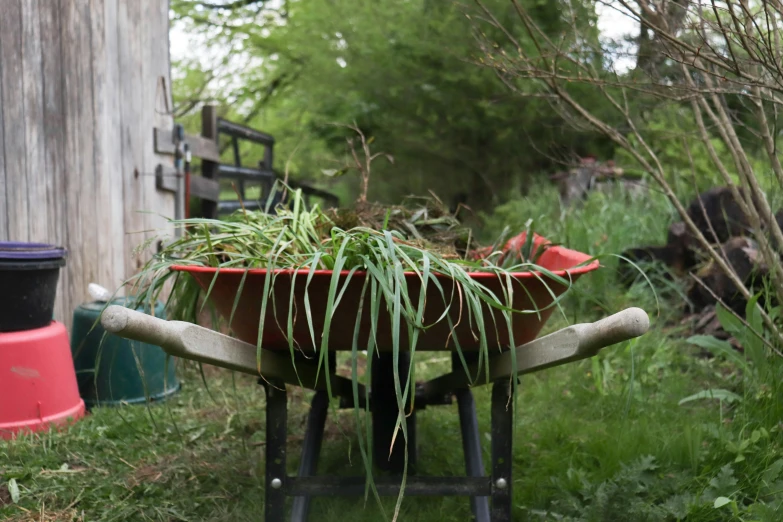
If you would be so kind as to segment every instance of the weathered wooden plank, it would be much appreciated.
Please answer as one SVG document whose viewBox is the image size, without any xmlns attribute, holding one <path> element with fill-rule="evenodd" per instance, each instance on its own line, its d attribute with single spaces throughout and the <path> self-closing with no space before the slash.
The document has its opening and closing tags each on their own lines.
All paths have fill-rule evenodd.
<svg viewBox="0 0 783 522">
<path fill-rule="evenodd" d="M 26 175 L 28 187 L 28 218 L 29 240 L 48 243 L 58 243 L 58 239 L 49 229 L 49 214 L 55 212 L 47 203 L 52 190 L 53 180 L 46 170 L 46 144 L 45 133 L 46 123 L 44 117 L 43 53 L 40 29 L 41 25 L 41 8 L 39 0 L 30 0 L 23 3 L 22 16 L 22 40 L 23 84 L 25 123 L 25 135 Z M 56 299 L 54 314 L 55 319 L 64 321 L 63 299 Z M 58 297 L 62 289 L 62 285 L 58 284 Z"/>
<path fill-rule="evenodd" d="M 216 142 L 213 140 L 201 137 L 196 135 L 186 134 L 185 138 L 191 149 L 191 152 L 194 157 L 205 159 L 216 162 L 220 162 L 220 154 Z"/>
<path fill-rule="evenodd" d="M 212 202 L 218 202 L 220 195 L 220 186 L 218 181 L 205 178 L 202 176 L 192 175 L 190 179 L 190 189 L 191 195 Z"/>
<path fill-rule="evenodd" d="M 123 104 L 123 127 L 131 127 L 132 145 L 124 151 L 126 158 L 132 158 L 134 173 L 132 182 L 126 190 L 126 213 L 145 212 L 136 214 L 135 226 L 125 228 L 131 235 L 126 246 L 131 252 L 146 241 L 170 229 L 166 219 L 174 216 L 174 195 L 156 191 L 154 176 L 150 175 L 160 161 L 154 151 L 153 128 L 171 126 L 171 121 L 165 117 L 170 110 L 167 106 L 168 94 L 168 63 L 167 38 L 167 34 L 159 34 L 162 27 L 167 27 L 168 13 L 165 3 L 154 0 L 144 0 L 133 6 L 121 6 L 119 20 L 127 26 L 119 31 L 126 36 L 129 43 L 121 42 L 121 49 L 126 47 L 131 58 L 129 67 L 120 67 L 124 74 L 123 83 L 132 86 L 134 93 L 131 103 Z M 132 265 L 127 267 L 128 276 L 137 273 L 151 253 L 145 249 L 134 254 Z M 164 100 L 161 104 L 155 104 L 158 99 Z M 160 81 L 161 75 L 166 82 Z"/>
<path fill-rule="evenodd" d="M 120 95 L 121 103 L 119 107 L 121 135 L 120 173 L 124 190 L 124 244 L 126 277 L 133 275 L 142 265 L 141 261 L 134 253 L 135 249 L 144 239 L 145 221 L 142 213 L 145 209 L 143 186 L 143 159 L 142 155 L 143 139 L 138 130 L 143 106 L 143 96 L 138 84 L 142 71 L 141 40 L 141 10 L 143 1 L 135 2 L 119 2 L 117 11 L 118 43 L 118 59 L 120 75 Z"/>
<path fill-rule="evenodd" d="M 152 162 L 154 151 L 153 137 L 149 129 L 154 127 L 152 123 L 152 115 L 155 105 L 155 95 L 156 85 L 152 80 L 156 57 L 152 53 L 153 45 L 151 40 L 154 36 L 156 22 L 151 14 L 153 0 L 139 0 L 141 15 L 141 24 L 136 27 L 136 34 L 139 39 L 139 46 L 138 50 L 141 61 L 140 75 L 132 79 L 141 95 L 140 105 L 135 124 L 140 127 L 144 129 L 140 137 L 140 149 L 139 154 L 142 172 L 146 173 L 151 172 L 151 167 L 156 164 Z M 158 213 L 163 211 L 163 206 L 158 204 L 157 191 L 153 177 L 143 176 L 138 179 L 138 187 L 142 194 L 144 204 L 143 211 L 148 212 L 144 216 L 144 232 L 143 237 L 145 241 L 153 235 L 157 224 L 156 216 L 149 213 L 151 211 Z M 148 257 L 146 252 L 139 252 L 142 264 Z M 168 217 L 174 217 L 172 212 Z"/>
<path fill-rule="evenodd" d="M 3 54 L 3 50 L 2 39 L 0 39 L 0 241 L 5 241 L 9 240 L 9 231 L 8 227 L 9 215 L 9 210 L 7 204 L 7 189 L 4 146 L 4 116 L 2 99 L 3 93 L 3 62 L 2 58 Z"/>
<path fill-rule="evenodd" d="M 201 198 L 210 201 L 215 202 L 219 201 L 220 189 L 219 182 L 196 175 L 191 175 L 190 180 L 190 193 L 191 197 Z M 174 193 L 179 190 L 178 178 L 176 168 L 159 165 L 156 169 L 156 186 L 158 190 Z"/>
<path fill-rule="evenodd" d="M 179 188 L 179 183 L 177 177 L 177 172 L 175 168 L 161 164 L 156 167 L 155 175 L 156 173 L 156 187 L 158 190 L 170 192 L 176 192 Z"/>
<path fill-rule="evenodd" d="M 226 120 L 222 118 L 218 118 L 216 123 L 219 131 L 227 135 L 244 139 L 250 140 L 257 143 L 269 146 L 274 145 L 275 141 L 274 137 L 268 134 L 238 123 Z"/>
<path fill-rule="evenodd" d="M 117 136 L 108 134 L 113 131 L 110 124 L 108 113 L 114 111 L 116 106 L 111 104 L 116 100 L 108 100 L 107 67 L 117 60 L 112 60 L 107 56 L 106 4 L 105 0 L 90 0 L 90 8 L 92 15 L 90 21 L 91 46 L 90 53 L 92 75 L 91 79 L 93 124 L 92 140 L 95 145 L 93 152 L 93 166 L 95 189 L 95 202 L 96 218 L 93 224 L 96 236 L 96 271 L 91 282 L 100 284 L 114 291 L 115 285 L 111 263 L 113 255 L 113 244 L 117 241 L 112 216 L 111 188 L 112 182 L 112 167 L 111 163 L 112 151 L 118 145 L 110 140 Z"/>
<path fill-rule="evenodd" d="M 144 134 L 146 142 L 145 149 L 145 168 L 152 171 L 157 164 L 173 160 L 172 156 L 162 156 L 155 152 L 153 133 L 149 131 L 154 128 L 173 128 L 173 118 L 171 114 L 171 93 L 169 73 L 170 69 L 168 43 L 168 1 L 145 0 L 146 9 L 144 18 L 147 23 L 145 36 L 143 88 L 146 94 L 145 103 Z M 177 199 L 174 194 L 157 190 L 154 180 L 148 178 L 145 185 L 146 197 L 153 202 L 155 214 L 150 215 L 152 227 L 156 236 L 163 234 L 169 236 L 173 234 L 173 229 L 167 219 L 175 216 L 177 207 L 184 216 L 184 198 Z M 182 186 L 184 195 L 184 182 Z"/>
<path fill-rule="evenodd" d="M 64 245 L 69 251 L 68 263 L 60 276 L 55 317 L 69 325 L 74 306 L 87 299 L 87 284 L 94 280 L 115 290 L 138 265 L 131 266 L 134 248 L 144 240 L 144 234 L 127 236 L 124 231 L 144 231 L 166 223 L 166 218 L 146 216 L 140 212 L 149 211 L 168 215 L 173 207 L 173 196 L 156 190 L 152 172 L 160 157 L 154 151 L 151 127 L 171 128 L 168 41 L 168 2 L 157 0 L 126 2 L 119 0 L 1 0 L 0 15 L 0 239 L 37 240 Z M 156 106 L 159 95 L 164 103 Z"/>
<path fill-rule="evenodd" d="M 80 264 L 83 274 L 80 288 L 72 295 L 74 307 L 82 302 L 90 299 L 87 289 L 89 283 L 98 281 L 99 250 L 100 220 L 97 210 L 102 204 L 98 203 L 97 178 L 95 159 L 96 142 L 94 104 L 92 54 L 93 49 L 92 20 L 94 15 L 89 2 L 77 1 L 80 31 L 78 39 L 78 69 L 80 92 L 79 134 L 78 145 L 80 149 L 81 189 L 78 207 L 82 215 L 82 242 L 79 246 L 82 256 Z"/>
<path fill-rule="evenodd" d="M 155 152 L 162 154 L 175 154 L 176 150 L 174 142 L 174 133 L 173 129 L 163 129 L 155 127 L 153 131 L 154 135 L 154 142 Z"/>
<path fill-rule="evenodd" d="M 93 271 L 96 245 L 95 236 L 94 212 L 87 208 L 95 204 L 93 156 L 93 139 L 90 49 L 90 20 L 89 6 L 81 2 L 61 2 L 63 36 L 62 43 L 64 84 L 63 97 L 64 101 L 66 142 L 65 153 L 65 191 L 67 199 L 66 213 L 68 222 L 68 247 L 70 254 L 68 269 L 70 276 L 68 287 L 69 301 L 65 304 L 71 311 L 78 304 L 88 299 L 87 287 Z"/>
<path fill-rule="evenodd" d="M 60 22 L 63 81 L 61 86 L 63 106 L 63 122 L 64 138 L 62 162 L 64 166 L 62 179 L 63 183 L 64 205 L 61 216 L 66 221 L 68 230 L 66 247 L 69 251 L 68 263 L 64 272 L 68 273 L 68 283 L 63 289 L 67 296 L 64 306 L 70 308 L 73 301 L 73 295 L 78 293 L 83 278 L 80 264 L 82 256 L 81 252 L 82 238 L 81 214 L 78 210 L 81 188 L 80 184 L 81 170 L 79 163 L 79 149 L 78 145 L 79 127 L 78 113 L 80 102 L 78 76 L 75 72 L 77 67 L 78 49 L 73 35 L 81 30 L 74 2 L 61 2 Z"/>
<path fill-rule="evenodd" d="M 28 204 L 28 182 L 26 174 L 25 141 L 26 131 L 24 105 L 23 56 L 22 33 L 19 29 L 22 25 L 22 0 L 4 0 L 0 22 L 0 61 L 3 65 L 0 79 L 4 121 L 4 145 L 6 188 L 6 204 L 8 219 L 8 236 L 13 241 L 29 241 Z"/>
<path fill-rule="evenodd" d="M 122 102 L 120 84 L 122 80 L 119 64 L 119 51 L 118 10 L 119 0 L 104 0 L 105 76 L 104 94 L 105 106 L 102 120 L 104 125 L 103 133 L 105 154 L 103 160 L 103 174 L 109 186 L 108 197 L 111 247 L 110 256 L 103 262 L 108 270 L 105 275 L 107 284 L 112 291 L 119 289 L 126 276 L 126 261 L 124 240 L 125 232 L 123 171 L 121 163 L 122 137 L 120 106 Z"/>
<path fill-rule="evenodd" d="M 185 133 L 184 138 L 191 148 L 191 152 L 193 157 L 215 162 L 220 162 L 220 156 L 216 141 L 199 136 Z M 165 129 L 156 127 L 154 130 L 155 150 L 158 154 L 174 155 L 176 151 L 176 146 L 174 141 L 173 130 Z"/>
<path fill-rule="evenodd" d="M 63 80 L 61 42 L 62 38 L 59 3 L 46 1 L 39 4 L 43 86 L 43 99 L 44 169 L 47 180 L 45 204 L 49 210 L 47 214 L 47 233 L 51 242 L 61 245 L 67 245 L 67 226 L 65 182 L 64 148 L 65 138 L 63 96 Z M 71 316 L 71 309 L 67 306 L 71 259 L 68 259 L 66 269 L 60 271 L 54 314 L 56 319 L 63 322 L 70 328 Z"/>
<path fill-rule="evenodd" d="M 24 110 L 25 116 L 25 144 L 26 172 L 28 187 L 28 217 L 29 237 L 30 241 L 50 242 L 48 227 L 48 218 L 49 209 L 46 205 L 47 184 L 51 182 L 45 171 L 44 149 L 45 145 L 43 131 L 45 125 L 43 114 L 42 54 L 40 36 L 39 0 L 29 0 L 24 3 L 22 11 L 22 50 Z"/>
</svg>

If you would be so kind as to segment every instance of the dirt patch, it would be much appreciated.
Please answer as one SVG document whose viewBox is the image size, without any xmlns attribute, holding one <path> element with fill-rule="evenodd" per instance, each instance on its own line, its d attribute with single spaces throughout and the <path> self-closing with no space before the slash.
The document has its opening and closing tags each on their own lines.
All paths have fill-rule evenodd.
<svg viewBox="0 0 783 522">
<path fill-rule="evenodd" d="M 383 205 L 372 202 L 359 202 L 352 208 L 331 209 L 326 213 L 336 226 L 344 230 L 359 227 L 381 230 L 385 229 L 400 232 L 415 246 L 435 252 L 447 259 L 464 257 L 469 241 L 471 250 L 478 246 L 471 236 L 471 231 L 458 218 L 460 213 L 470 209 L 461 206 L 453 212 L 439 199 L 433 198 L 410 198 L 401 205 Z"/>
<path fill-rule="evenodd" d="M 336 367 L 335 372 L 338 375 L 348 378 L 352 378 L 352 366 L 351 368 L 352 361 L 349 359 L 344 361 Z M 357 367 L 357 376 L 360 378 L 365 375 L 366 371 L 367 361 L 365 357 L 358 357 L 356 361 Z"/>
<path fill-rule="evenodd" d="M 10 519 L 6 519 L 6 522 L 75 522 L 84 520 L 76 509 L 54 510 L 47 510 L 44 505 L 40 511 L 29 511 L 12 516 Z"/>
<path fill-rule="evenodd" d="M 4 485 L 0 485 L 0 506 L 11 505 L 12 501 L 11 495 L 7 485 L 3 484 Z"/>
<path fill-rule="evenodd" d="M 159 482 L 165 479 L 169 470 L 171 469 L 175 457 L 171 456 L 162 457 L 159 461 L 149 464 L 136 466 L 131 475 L 127 481 L 127 486 L 131 489 L 136 487 L 141 484 L 146 484 Z"/>
<path fill-rule="evenodd" d="M 201 409 L 197 410 L 196 417 L 202 420 L 209 422 L 214 422 L 218 421 L 222 419 L 226 419 L 230 413 L 226 408 L 221 406 L 222 407 L 208 407 Z"/>
</svg>

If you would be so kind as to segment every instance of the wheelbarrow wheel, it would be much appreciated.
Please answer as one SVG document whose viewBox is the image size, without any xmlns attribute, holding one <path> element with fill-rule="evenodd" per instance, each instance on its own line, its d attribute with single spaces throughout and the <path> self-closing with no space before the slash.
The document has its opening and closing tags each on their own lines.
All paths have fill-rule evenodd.
<svg viewBox="0 0 783 522">
<path fill-rule="evenodd" d="M 374 460 L 379 469 L 396 474 L 402 474 L 404 470 L 406 440 L 400 427 L 392 448 L 392 441 L 398 416 L 398 406 L 395 391 L 393 367 L 394 363 L 392 353 L 382 353 L 372 362 L 371 379 L 371 405 Z M 410 413 L 410 397 L 406 405 L 407 415 L 404 419 L 407 431 L 408 465 L 408 473 L 414 473 L 417 455 L 416 412 Z M 410 365 L 410 357 L 408 353 L 400 353 L 398 361 L 400 385 L 404 389 Z M 415 393 L 415 386 L 410 386 L 410 394 Z"/>
</svg>

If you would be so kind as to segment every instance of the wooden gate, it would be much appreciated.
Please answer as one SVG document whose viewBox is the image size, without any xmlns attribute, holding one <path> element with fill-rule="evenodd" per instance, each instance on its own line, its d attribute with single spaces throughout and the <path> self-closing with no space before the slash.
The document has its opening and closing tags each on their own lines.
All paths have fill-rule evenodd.
<svg viewBox="0 0 783 522">
<path fill-rule="evenodd" d="M 207 105 L 202 108 L 202 135 L 185 134 L 179 124 L 170 129 L 154 128 L 156 153 L 174 156 L 174 168 L 160 163 L 156 170 L 156 183 L 160 190 L 174 193 L 177 201 L 176 218 L 186 217 L 186 197 L 200 201 L 200 209 L 190 216 L 214 218 L 236 211 L 242 206 L 248 210 L 261 209 L 272 196 L 275 181 L 283 178 L 273 165 L 275 139 L 270 134 L 218 117 L 215 106 Z M 320 198 L 326 207 L 339 205 L 339 200 L 335 195 L 300 182 L 289 180 L 288 186 L 301 189 L 308 203 L 311 198 Z M 263 147 L 263 158 L 256 167 L 243 165 L 238 146 L 242 139 Z M 229 146 L 233 157 L 233 163 L 221 162 L 221 148 L 228 150 Z M 260 185 L 259 197 L 247 197 L 249 184 Z M 193 168 L 194 163 L 188 160 L 189 155 L 200 160 L 200 169 Z M 221 145 L 221 137 L 229 138 L 227 142 Z"/>
</svg>

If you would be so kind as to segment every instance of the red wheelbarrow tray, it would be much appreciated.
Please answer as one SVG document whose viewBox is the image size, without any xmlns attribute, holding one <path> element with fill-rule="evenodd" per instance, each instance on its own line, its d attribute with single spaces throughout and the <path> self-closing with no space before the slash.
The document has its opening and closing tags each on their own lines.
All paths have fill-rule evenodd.
<svg viewBox="0 0 783 522">
<path fill-rule="evenodd" d="M 108 306 L 101 323 L 110 333 L 159 345 L 172 355 L 259 376 L 266 390 L 265 499 L 265 522 L 286 521 L 286 497 L 294 497 L 290 520 L 306 521 L 311 496 L 360 496 L 366 492 L 366 476 L 316 476 L 316 466 L 331 396 L 339 396 L 341 408 L 368 406 L 372 415 L 374 463 L 388 462 L 393 476 L 375 478 L 380 496 L 397 495 L 402 485 L 398 475 L 404 468 L 400 458 L 391 463 L 391 447 L 403 444 L 403 437 L 394 438 L 398 416 L 397 398 L 391 386 L 393 367 L 404 360 L 402 371 L 412 362 L 407 354 L 380 354 L 372 367 L 369 387 L 337 374 L 333 368 L 323 372 L 315 363 L 294 365 L 294 354 L 275 352 L 271 349 L 289 350 L 285 334 L 289 298 L 293 294 L 299 311 L 293 336 L 303 349 L 312 348 L 303 303 L 308 270 L 273 270 L 276 276 L 266 319 L 260 352 L 256 351 L 261 298 L 267 269 L 224 269 L 178 266 L 174 269 L 190 273 L 205 290 L 214 282 L 210 299 L 222 315 L 229 318 L 243 275 L 247 273 L 232 327 L 239 340 L 184 321 L 167 321 L 119 306 Z M 513 314 L 514 349 L 492 355 L 486 363 L 476 356 L 462 369 L 452 356 L 452 371 L 413 387 L 414 410 L 405 416 L 409 429 L 405 443 L 411 450 L 408 465 L 415 466 L 417 452 L 415 414 L 427 405 L 451 404 L 456 395 L 467 475 L 459 477 L 415 476 L 404 479 L 407 495 L 445 495 L 470 496 L 475 521 L 506 522 L 512 520 L 514 396 L 511 377 L 538 371 L 591 357 L 607 346 L 644 335 L 650 324 L 645 311 L 633 307 L 592 323 L 576 324 L 535 339 L 555 307 L 550 305 L 580 276 L 601 266 L 583 253 L 551 245 L 536 262 L 544 270 L 515 274 L 513 308 L 531 310 L 544 308 L 541 313 Z M 286 462 L 287 420 L 287 384 L 316 390 L 308 416 L 298 475 L 288 475 Z M 351 350 L 364 275 L 355 273 L 330 321 L 329 350 Z M 491 472 L 486 475 L 472 388 L 491 383 Z M 317 271 L 308 287 L 317 342 L 322 340 L 327 290 L 334 274 L 330 271 Z M 423 331 L 416 350 L 449 350 L 454 346 L 447 320 Z M 425 324 L 429 324 L 443 312 L 442 299 L 434 284 L 429 284 Z M 479 346 L 464 315 L 454 332 L 463 350 L 476 350 Z M 379 314 L 379 342 L 381 350 L 391 349 L 391 330 L 385 313 Z M 469 274 L 500 296 L 501 281 L 496 275 L 481 272 Z M 492 325 L 485 327 L 489 349 L 511 345 L 512 341 L 496 334 Z M 421 290 L 419 277 L 412 272 L 406 281 L 413 303 Z M 360 318 L 360 347 L 369 337 L 369 312 Z M 443 276 L 440 280 L 448 293 L 451 278 Z M 547 270 L 565 280 L 566 285 L 547 276 Z M 546 240 L 536 236 L 534 244 L 542 247 Z M 407 338 L 400 339 L 400 350 L 407 348 Z M 506 325 L 501 323 L 496 326 L 502 336 Z M 525 237 L 516 237 L 512 247 Z M 458 306 L 450 308 L 457 317 Z M 275 321 L 274 304 L 279 312 Z"/>
<path fill-rule="evenodd" d="M 508 329 L 499 310 L 491 313 L 484 304 L 484 329 L 489 349 L 519 346 L 535 339 L 557 306 L 553 302 L 584 274 L 600 268 L 599 262 L 586 254 L 556 245 L 534 233 L 533 249 L 545 248 L 536 265 L 569 282 L 568 286 L 539 271 L 513 273 L 512 286 L 513 291 L 512 308 L 525 313 L 514 313 L 512 322 L 513 340 L 509 338 Z M 293 345 L 307 354 L 318 350 L 326 321 L 327 297 L 333 274 L 332 270 L 315 270 L 308 286 L 309 269 L 273 269 L 275 276 L 270 287 L 261 345 L 263 349 L 288 351 L 290 347 L 287 332 L 290 299 L 293 294 Z M 208 299 L 224 319 L 229 320 L 238 292 L 242 288 L 230 328 L 238 339 L 254 345 L 258 343 L 259 320 L 267 269 L 224 268 L 176 265 L 170 269 L 189 273 L 205 291 L 212 287 Z M 447 306 L 435 284 L 428 283 L 424 321 L 428 327 L 420 333 L 416 349 L 430 351 L 456 350 L 477 351 L 481 348 L 476 318 L 470 318 L 465 307 L 460 311 L 459 297 L 449 276 L 435 274 L 442 286 L 447 302 L 451 302 L 450 314 L 454 325 L 453 332 L 445 318 L 438 321 Z M 350 280 L 339 304 L 331 313 L 328 350 L 351 350 L 360 299 L 366 272 L 356 271 Z M 392 328 L 389 315 L 382 305 L 376 329 L 376 346 L 379 351 L 393 351 Z M 503 302 L 506 278 L 487 272 L 472 272 L 468 275 L 490 290 Z M 369 293 L 365 299 L 359 326 L 359 349 L 364 349 L 371 334 Z M 417 303 L 421 287 L 421 278 L 414 271 L 405 273 L 410 302 Z M 305 312 L 305 289 L 307 285 L 316 345 L 315 350 Z M 526 234 L 522 233 L 508 241 L 502 251 L 518 250 L 525 241 Z M 405 351 L 409 345 L 407 328 L 400 328 L 399 349 Z M 473 254 L 480 258 L 490 253 L 488 249 L 482 249 Z M 349 273 L 341 270 L 340 290 Z"/>
</svg>

